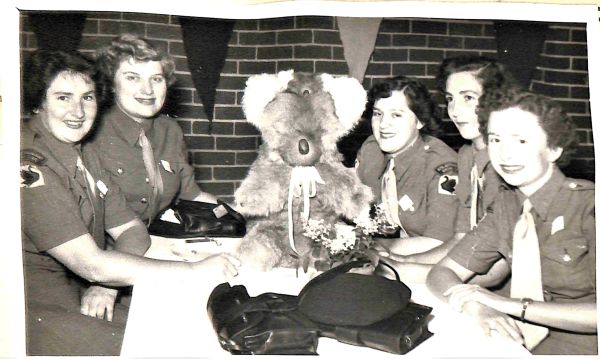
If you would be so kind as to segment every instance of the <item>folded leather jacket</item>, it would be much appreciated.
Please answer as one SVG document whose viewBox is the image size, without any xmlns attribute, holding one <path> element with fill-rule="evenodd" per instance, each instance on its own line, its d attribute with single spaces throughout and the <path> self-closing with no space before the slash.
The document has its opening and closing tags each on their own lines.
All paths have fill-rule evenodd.
<svg viewBox="0 0 600 359">
<path fill-rule="evenodd" d="M 148 229 L 150 234 L 172 238 L 189 238 L 206 236 L 211 237 L 243 237 L 246 232 L 245 220 L 243 216 L 237 212 L 224 202 L 219 200 L 217 204 L 203 202 L 184 200 L 179 200 L 176 204 L 171 207 L 180 223 L 174 223 L 161 220 L 160 216 L 156 219 L 152 221 Z"/>
<path fill-rule="evenodd" d="M 208 313 L 222 348 L 233 354 L 317 354 L 318 337 L 328 337 L 349 344 L 362 346 L 397 354 L 407 353 L 432 335 L 427 328 L 428 317 L 432 308 L 410 302 L 411 290 L 397 277 L 394 281 L 377 275 L 367 275 L 347 272 L 352 269 L 365 265 L 366 261 L 354 261 L 334 268 L 321 274 L 306 284 L 298 296 L 270 293 L 266 293 L 251 298 L 242 284 L 231 287 L 228 283 L 221 284 L 212 291 L 207 304 Z"/>
</svg>

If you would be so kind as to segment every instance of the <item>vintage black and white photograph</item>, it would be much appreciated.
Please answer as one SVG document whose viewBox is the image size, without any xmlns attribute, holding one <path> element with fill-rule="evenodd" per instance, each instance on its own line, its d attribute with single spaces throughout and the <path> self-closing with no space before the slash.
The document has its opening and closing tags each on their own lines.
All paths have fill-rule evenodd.
<svg viewBox="0 0 600 359">
<path fill-rule="evenodd" d="M 598 354 L 596 281 L 595 156 L 591 98 L 598 98 L 599 7 L 592 5 L 377 1 L 256 1 L 157 4 L 46 4 L 16 1 L 6 14 L 8 27 L 14 27 L 2 79 L 2 137 L 2 166 L 15 173 L 6 178 L 8 218 L 6 282 L 0 313 L 6 314 L 6 356 L 212 357 L 232 354 L 253 354 L 388 357 L 405 354 L 417 357 L 468 357 Z"/>
</svg>

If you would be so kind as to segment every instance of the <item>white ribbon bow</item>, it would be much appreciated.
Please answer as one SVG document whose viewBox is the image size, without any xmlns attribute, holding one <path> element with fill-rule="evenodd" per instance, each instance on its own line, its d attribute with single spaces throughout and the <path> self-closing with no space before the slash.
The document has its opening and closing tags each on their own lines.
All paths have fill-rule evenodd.
<svg viewBox="0 0 600 359">
<path fill-rule="evenodd" d="M 303 210 L 301 214 L 301 218 L 306 221 L 309 217 L 310 209 L 310 198 L 316 196 L 316 183 L 325 184 L 318 171 L 314 166 L 297 166 L 292 169 L 290 180 L 288 195 L 288 226 L 289 242 L 292 249 L 295 253 L 299 255 L 294 242 L 292 207 L 293 197 L 303 197 Z"/>
</svg>

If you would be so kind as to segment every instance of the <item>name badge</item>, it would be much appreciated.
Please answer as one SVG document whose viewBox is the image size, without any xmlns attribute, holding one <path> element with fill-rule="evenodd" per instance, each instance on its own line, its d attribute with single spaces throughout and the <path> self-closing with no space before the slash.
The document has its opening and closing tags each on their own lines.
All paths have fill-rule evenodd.
<svg viewBox="0 0 600 359">
<path fill-rule="evenodd" d="M 108 188 L 105 183 L 100 180 L 99 179 L 96 183 L 96 186 L 99 191 L 99 196 L 104 199 L 108 191 Z"/>
<path fill-rule="evenodd" d="M 167 171 L 171 173 L 174 173 L 171 167 L 169 162 L 165 160 L 161 160 L 161 164 L 163 168 Z"/>
<path fill-rule="evenodd" d="M 558 217 L 557 217 L 553 220 L 551 228 L 551 235 L 552 235 L 559 231 L 564 229 L 564 216 L 560 216 Z"/>
<path fill-rule="evenodd" d="M 409 196 L 405 194 L 405 195 L 402 196 L 398 202 L 399 205 L 402 210 L 405 211 L 410 210 L 412 213 L 415 209 L 414 208 L 414 202 L 411 200 Z"/>
</svg>

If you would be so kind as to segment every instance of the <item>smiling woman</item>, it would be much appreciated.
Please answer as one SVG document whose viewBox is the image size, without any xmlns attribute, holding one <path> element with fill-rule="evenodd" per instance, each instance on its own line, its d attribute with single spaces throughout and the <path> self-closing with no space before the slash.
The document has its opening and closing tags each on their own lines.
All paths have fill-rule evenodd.
<svg viewBox="0 0 600 359">
<path fill-rule="evenodd" d="M 450 239 L 454 232 L 455 215 L 458 203 L 454 194 L 454 188 L 456 184 L 456 153 L 443 142 L 429 134 L 437 132 L 440 125 L 436 106 L 432 101 L 427 89 L 419 82 L 401 76 L 385 80 L 373 86 L 369 93 L 367 112 L 372 112 L 371 123 L 373 135 L 364 142 L 358 154 L 356 166 L 360 179 L 373 190 L 377 201 L 382 203 L 389 223 L 397 229 L 401 240 L 382 240 L 381 244 L 393 251 L 401 247 L 410 247 L 413 252 L 421 252 Z M 409 272 L 402 278 L 414 278 Z"/>
</svg>

